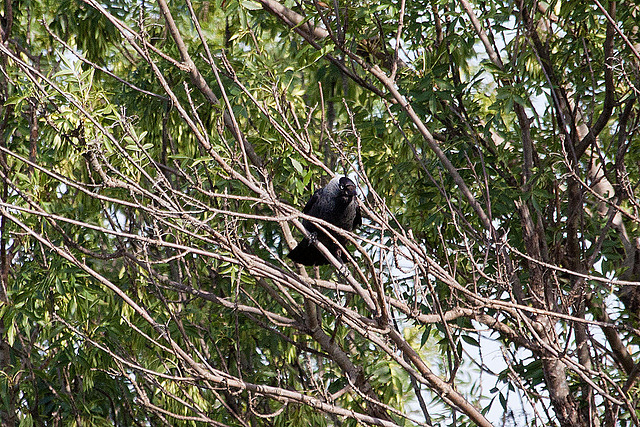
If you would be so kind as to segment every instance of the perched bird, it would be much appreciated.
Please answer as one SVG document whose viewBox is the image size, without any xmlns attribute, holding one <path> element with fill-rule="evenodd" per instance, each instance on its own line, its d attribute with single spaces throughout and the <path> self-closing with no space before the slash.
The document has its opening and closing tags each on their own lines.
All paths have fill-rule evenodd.
<svg viewBox="0 0 640 427">
<path fill-rule="evenodd" d="M 361 214 L 356 195 L 356 185 L 348 177 L 335 177 L 324 187 L 316 191 L 304 207 L 302 212 L 306 214 L 323 220 L 347 231 L 351 231 L 362 224 Z M 287 256 L 296 263 L 309 266 L 330 264 L 324 256 L 308 238 L 304 238 Z M 305 219 L 302 222 L 307 231 L 311 234 L 311 238 L 320 242 L 338 259 L 346 262 L 347 258 L 340 248 L 332 239 L 309 220 Z M 347 242 L 346 238 L 331 230 L 325 229 L 344 247 Z"/>
</svg>

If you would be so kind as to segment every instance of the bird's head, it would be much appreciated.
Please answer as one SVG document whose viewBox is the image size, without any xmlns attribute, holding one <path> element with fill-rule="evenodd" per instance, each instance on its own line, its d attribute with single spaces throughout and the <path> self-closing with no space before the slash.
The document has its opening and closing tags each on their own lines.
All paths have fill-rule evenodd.
<svg viewBox="0 0 640 427">
<path fill-rule="evenodd" d="M 344 202 L 348 203 L 357 195 L 356 189 L 356 185 L 349 178 L 345 177 L 341 177 L 339 180 L 338 190 L 339 188 L 339 198 L 343 200 Z"/>
</svg>

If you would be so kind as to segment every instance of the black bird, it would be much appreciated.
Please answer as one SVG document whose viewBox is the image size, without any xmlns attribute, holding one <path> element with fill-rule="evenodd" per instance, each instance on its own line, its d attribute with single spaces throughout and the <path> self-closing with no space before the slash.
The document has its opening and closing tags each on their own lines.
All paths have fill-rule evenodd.
<svg viewBox="0 0 640 427">
<path fill-rule="evenodd" d="M 304 207 L 302 212 L 306 214 L 323 220 L 347 231 L 351 231 L 362 224 L 361 214 L 356 195 L 356 186 L 348 177 L 335 177 L 324 187 L 316 191 Z M 309 266 L 330 264 L 324 256 L 308 238 L 304 238 L 287 256 L 296 263 Z M 347 258 L 340 247 L 324 232 L 305 218 L 302 223 L 311 236 L 321 243 L 338 259 L 346 262 Z M 331 230 L 325 229 L 344 247 L 347 242 L 346 238 Z"/>
</svg>

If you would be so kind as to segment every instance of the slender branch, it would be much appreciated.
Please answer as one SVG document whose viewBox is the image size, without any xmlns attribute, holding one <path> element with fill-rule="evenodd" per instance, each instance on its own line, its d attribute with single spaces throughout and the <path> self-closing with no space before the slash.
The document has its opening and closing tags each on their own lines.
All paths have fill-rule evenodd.
<svg viewBox="0 0 640 427">
<path fill-rule="evenodd" d="M 164 17 L 170 32 L 177 46 L 184 64 L 190 75 L 191 80 L 194 84 L 205 96 L 212 105 L 221 105 L 220 101 L 211 89 L 201 74 L 191 58 L 187 47 L 184 42 L 165 0 L 156 0 Z M 226 126 L 241 146 L 253 164 L 262 169 L 263 162 L 256 153 L 254 147 L 247 140 L 241 132 L 230 113 L 230 107 L 227 103 L 227 108 L 222 115 Z"/>
<path fill-rule="evenodd" d="M 497 53 L 494 49 L 487 35 L 480 22 L 476 16 L 470 3 L 466 0 L 459 0 L 463 8 L 469 17 L 471 21 L 473 27 L 480 39 L 492 63 L 502 70 L 503 65 L 502 61 Z"/>
</svg>

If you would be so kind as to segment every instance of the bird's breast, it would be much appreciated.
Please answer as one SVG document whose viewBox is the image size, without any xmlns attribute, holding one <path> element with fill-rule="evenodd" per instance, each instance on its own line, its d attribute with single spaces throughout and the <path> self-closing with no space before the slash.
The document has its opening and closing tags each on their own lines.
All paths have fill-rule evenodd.
<svg viewBox="0 0 640 427">
<path fill-rule="evenodd" d="M 354 201 L 345 207 L 342 212 L 339 223 L 336 223 L 335 225 L 348 231 L 352 230 L 356 215 L 356 211 L 357 205 Z"/>
</svg>

